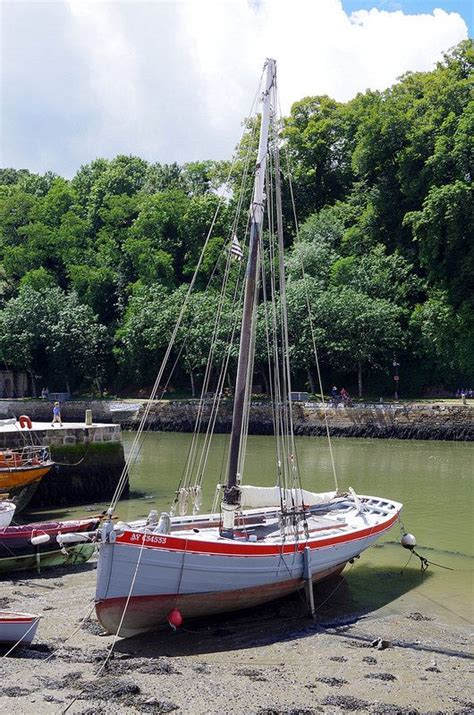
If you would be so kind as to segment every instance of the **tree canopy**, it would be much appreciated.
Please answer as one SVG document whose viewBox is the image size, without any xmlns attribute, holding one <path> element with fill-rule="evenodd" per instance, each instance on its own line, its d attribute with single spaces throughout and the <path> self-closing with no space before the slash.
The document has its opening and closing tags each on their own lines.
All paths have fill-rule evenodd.
<svg viewBox="0 0 474 715">
<path fill-rule="evenodd" d="M 467 40 L 450 51 L 432 72 L 408 73 L 385 91 L 368 91 L 343 104 L 327 96 L 305 97 L 293 105 L 283 128 L 284 218 L 288 281 L 288 314 L 295 385 L 315 385 L 310 313 L 323 371 L 334 381 L 337 377 L 353 389 L 363 381 L 365 389 L 392 391 L 391 372 L 394 355 L 400 363 L 406 391 L 440 384 L 452 388 L 473 380 L 474 330 L 474 261 L 473 212 L 474 106 L 472 102 L 473 47 Z M 201 290 L 222 271 L 222 257 L 232 233 L 245 231 L 246 213 L 236 226 L 232 223 L 242 181 L 246 173 L 245 151 L 258 143 L 257 123 L 248 120 L 243 145 L 234 164 L 204 160 L 181 165 L 150 163 L 139 157 L 120 155 L 112 159 L 98 158 L 81 167 L 70 181 L 51 172 L 39 176 L 26 169 L 0 168 L 0 354 L 4 364 L 52 383 L 67 382 L 76 390 L 106 384 L 113 390 L 151 383 L 211 226 L 214 230 L 205 252 L 189 319 L 185 319 L 179 338 L 187 344 L 177 356 L 177 383 L 195 389 L 203 374 L 212 341 L 222 353 L 225 336 L 213 333 L 217 294 L 202 298 Z M 235 319 L 235 308 L 229 299 L 222 307 L 226 331 Z M 265 379 L 265 358 L 257 348 L 256 364 Z M 301 224 L 294 229 L 292 195 Z"/>
</svg>

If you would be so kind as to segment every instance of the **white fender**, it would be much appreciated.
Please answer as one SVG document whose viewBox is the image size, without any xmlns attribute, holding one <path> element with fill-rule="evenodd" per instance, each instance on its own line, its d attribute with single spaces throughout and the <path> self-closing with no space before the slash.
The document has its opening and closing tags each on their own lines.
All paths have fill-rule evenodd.
<svg viewBox="0 0 474 715">
<path fill-rule="evenodd" d="M 73 544 L 90 541 L 89 535 L 86 533 L 66 533 L 64 534 L 58 534 L 56 538 L 57 543 L 61 545 L 68 544 Z"/>
</svg>

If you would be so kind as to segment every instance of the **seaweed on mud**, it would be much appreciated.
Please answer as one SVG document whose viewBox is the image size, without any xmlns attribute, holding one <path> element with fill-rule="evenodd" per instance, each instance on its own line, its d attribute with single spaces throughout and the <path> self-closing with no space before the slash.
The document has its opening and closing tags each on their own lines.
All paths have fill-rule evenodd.
<svg viewBox="0 0 474 715">
<path fill-rule="evenodd" d="M 23 591 L 16 590 L 11 592 L 13 593 L 11 594 L 20 596 L 23 598 L 33 598 L 33 599 L 37 597 L 36 593 L 29 592 L 27 591 L 23 592 Z"/>
<path fill-rule="evenodd" d="M 175 668 L 173 664 L 166 658 L 151 659 L 143 658 L 130 658 L 125 659 L 115 659 L 109 663 L 109 671 L 118 673 L 122 673 L 131 671 L 148 674 L 163 675 L 181 675 L 181 672 Z"/>
<path fill-rule="evenodd" d="M 407 708 L 393 704 L 383 704 L 383 703 L 374 707 L 371 711 L 372 715 L 419 715 L 419 710 L 412 708 Z"/>
<path fill-rule="evenodd" d="M 409 619 L 417 621 L 433 621 L 434 619 L 418 612 L 412 612 L 405 617 Z"/>
<path fill-rule="evenodd" d="M 202 674 L 209 674 L 211 673 L 211 669 L 209 667 L 206 663 L 200 663 L 193 666 L 193 670 L 197 673 Z"/>
<path fill-rule="evenodd" d="M 242 668 L 238 670 L 233 673 L 238 676 L 244 676 L 249 677 L 252 681 L 257 682 L 266 682 L 267 679 L 260 670 L 256 669 L 246 668 Z"/>
<path fill-rule="evenodd" d="M 104 628 L 94 619 L 89 618 L 82 622 L 81 627 L 80 625 L 81 629 L 92 635 L 100 635 L 104 633 Z"/>
<path fill-rule="evenodd" d="M 40 680 L 44 688 L 52 690 L 75 689 L 82 686 L 82 673 L 79 671 L 73 671 L 66 674 L 59 678 L 51 678 L 43 675 Z"/>
<path fill-rule="evenodd" d="M 65 701 L 64 700 L 57 698 L 51 694 L 47 693 L 43 695 L 43 699 L 45 702 L 56 703 L 62 703 Z"/>
<path fill-rule="evenodd" d="M 385 672 L 382 672 L 378 673 L 369 673 L 363 676 L 366 678 L 373 679 L 375 679 L 385 681 L 395 681 L 397 680 L 396 676 L 390 673 Z"/>
<path fill-rule="evenodd" d="M 333 657 L 329 657 L 330 662 L 331 661 L 338 662 L 347 662 L 348 659 L 344 656 L 331 656 Z"/>
<path fill-rule="evenodd" d="M 106 700 L 122 700 L 124 699 L 133 704 L 136 699 L 130 700 L 128 696 L 135 696 L 141 692 L 138 684 L 131 680 L 115 678 L 107 676 L 99 682 L 95 681 L 89 682 L 84 684 L 81 691 L 77 697 L 81 699 Z"/>
<path fill-rule="evenodd" d="M 362 659 L 362 661 L 368 664 L 377 664 L 377 659 L 372 656 L 364 656 Z"/>
<path fill-rule="evenodd" d="M 344 685 L 348 684 L 348 681 L 343 679 L 332 677 L 315 677 L 315 681 L 323 683 L 332 687 L 341 687 Z"/>
<path fill-rule="evenodd" d="M 16 686 L 12 686 L 10 687 L 6 687 L 2 688 L 2 695 L 9 697 L 20 697 L 31 694 L 33 690 Z"/>
<path fill-rule="evenodd" d="M 61 648 L 56 657 L 62 660 L 67 660 L 68 662 L 83 663 L 98 663 L 106 659 L 107 653 L 107 648 L 99 649 L 85 649 L 72 646 L 66 646 L 68 647 Z"/>
<path fill-rule="evenodd" d="M 455 696 L 451 696 L 451 700 L 458 703 L 464 708 L 470 709 L 471 713 L 474 712 L 474 702 L 472 701 L 467 701 L 462 698 Z"/>
<path fill-rule="evenodd" d="M 369 710 L 369 703 L 366 701 L 352 696 L 336 695 L 328 695 L 322 702 L 322 704 L 337 707 L 341 710 L 354 712 L 360 710 Z"/>
<path fill-rule="evenodd" d="M 1 597 L 0 600 L 0 609 L 7 609 L 9 606 L 11 602 L 11 599 L 7 597 Z"/>
<path fill-rule="evenodd" d="M 141 713 L 152 713 L 158 715 L 169 713 L 180 708 L 180 707 L 171 701 L 167 700 L 160 700 L 156 698 L 150 698 L 146 700 L 138 702 L 136 707 L 139 707 Z"/>
<path fill-rule="evenodd" d="M 51 651 L 50 647 L 43 644 L 19 644 L 12 651 L 10 645 L 0 645 L 0 657 L 6 654 L 6 652 L 11 651 L 9 654 L 8 659 L 26 660 L 42 660 L 46 659 Z"/>
</svg>

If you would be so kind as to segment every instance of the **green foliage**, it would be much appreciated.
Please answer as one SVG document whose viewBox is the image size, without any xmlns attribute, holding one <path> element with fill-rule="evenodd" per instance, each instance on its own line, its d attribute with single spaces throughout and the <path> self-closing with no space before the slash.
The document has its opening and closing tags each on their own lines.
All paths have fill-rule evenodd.
<svg viewBox="0 0 474 715">
<path fill-rule="evenodd" d="M 19 296 L 8 301 L 0 313 L 0 352 L 3 362 L 18 370 L 26 370 L 49 381 L 53 384 L 70 384 L 77 387 L 84 380 L 90 383 L 99 381 L 103 374 L 106 343 L 106 332 L 104 326 L 100 325 L 88 306 L 81 305 L 74 293 L 66 294 L 58 288 L 53 287 L 49 290 L 34 290 L 29 284 L 21 288 Z"/>
<path fill-rule="evenodd" d="M 474 195 L 473 186 L 458 180 L 444 186 L 431 188 L 425 200 L 421 211 L 406 214 L 405 222 L 412 226 L 415 239 L 419 242 L 421 263 L 427 270 L 427 277 L 430 282 L 447 288 L 454 306 L 462 303 L 465 297 L 473 295 L 474 291 Z"/>
<path fill-rule="evenodd" d="M 472 379 L 474 347 L 474 258 L 472 169 L 474 154 L 474 106 L 472 102 L 473 46 L 466 40 L 450 51 L 432 72 L 409 73 L 383 92 L 366 92 L 343 104 L 325 96 L 307 97 L 295 103 L 284 123 L 284 148 L 291 167 L 293 194 L 301 227 L 294 229 L 292 198 L 288 192 L 289 175 L 284 176 L 283 219 L 287 252 L 289 331 L 296 376 L 311 374 L 314 364 L 306 294 L 308 289 L 316 339 L 324 368 L 354 372 L 390 365 L 394 350 L 416 375 L 418 385 L 444 379 L 453 383 Z M 117 360 L 119 380 L 143 384 L 152 381 L 213 221 L 213 231 L 203 256 L 192 307 L 195 318 L 185 317 L 179 337 L 184 349 L 178 354 L 178 381 L 200 380 L 213 334 L 217 297 L 204 300 L 199 292 L 221 276 L 231 233 L 245 234 L 252 189 L 243 181 L 255 159 L 258 140 L 258 120 L 246 120 L 243 140 L 233 162 L 149 163 L 139 157 L 120 155 L 111 160 L 99 158 L 81 167 L 70 181 L 48 172 L 41 176 L 24 169 L 0 168 L 0 317 L 3 327 L 2 354 L 12 365 L 74 382 L 98 379 Z M 262 373 L 266 368 L 265 335 L 260 322 L 256 361 Z M 225 331 L 236 316 L 234 308 L 225 303 Z M 238 227 L 231 222 L 240 198 L 243 206 Z M 217 351 L 223 351 L 224 334 L 214 336 Z M 229 288 L 236 283 L 237 267 L 232 267 Z M 83 340 L 73 325 L 72 318 L 81 326 Z M 288 174 L 286 156 L 282 156 L 283 171 Z M 190 332 L 184 348 L 184 327 Z M 90 359 L 86 355 L 86 343 L 91 344 Z"/>
<path fill-rule="evenodd" d="M 359 292 L 364 293 L 372 298 L 380 298 L 388 300 L 398 305 L 408 305 L 420 292 L 422 288 L 422 283 L 415 273 L 412 265 L 397 251 L 387 256 L 386 247 L 382 244 L 378 244 L 368 253 L 361 256 L 353 255 L 340 258 L 331 265 L 332 284 L 336 286 L 350 286 Z"/>
<path fill-rule="evenodd" d="M 292 281 L 288 286 L 288 316 L 292 355 L 296 369 L 308 371 L 315 367 L 313 336 L 321 362 L 343 372 L 354 372 L 369 368 L 387 368 L 391 363 L 394 350 L 399 351 L 404 347 L 405 339 L 404 324 L 405 310 L 386 299 L 372 297 L 351 287 L 345 286 L 323 290 L 316 278 L 308 278 L 304 281 Z"/>
<path fill-rule="evenodd" d="M 25 273 L 20 280 L 20 288 L 29 287 L 35 291 L 41 292 L 57 286 L 57 284 L 55 276 L 43 267 L 33 269 Z"/>
<path fill-rule="evenodd" d="M 298 215 L 305 217 L 313 211 L 342 198 L 350 185 L 352 174 L 350 156 L 350 135 L 346 107 L 325 96 L 306 98 L 292 105 L 290 117 L 286 120 L 284 136 L 286 137 L 291 164 L 293 168 L 298 211 Z"/>
<path fill-rule="evenodd" d="M 468 377 L 473 374 L 474 366 L 474 313 L 471 306 L 466 303 L 460 311 L 455 311 L 449 300 L 446 292 L 438 289 L 433 292 L 424 303 L 416 306 L 413 312 L 410 324 L 415 340 L 414 344 L 418 347 L 417 354 L 429 360 L 430 365 L 445 373 L 452 379 L 457 375 Z"/>
</svg>

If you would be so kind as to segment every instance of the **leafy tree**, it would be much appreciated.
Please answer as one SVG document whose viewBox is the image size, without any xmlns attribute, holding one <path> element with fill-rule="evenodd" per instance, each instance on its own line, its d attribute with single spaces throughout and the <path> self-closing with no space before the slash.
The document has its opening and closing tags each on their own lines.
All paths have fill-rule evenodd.
<svg viewBox="0 0 474 715">
<path fill-rule="evenodd" d="M 349 287 L 333 288 L 321 292 L 317 283 L 312 279 L 308 279 L 306 288 L 303 281 L 289 283 L 288 289 L 288 316 L 293 354 L 300 368 L 305 367 L 308 372 L 314 364 L 312 334 L 306 299 L 307 290 L 309 295 L 311 315 L 316 345 L 321 360 L 344 372 L 357 372 L 359 392 L 362 397 L 362 378 L 363 370 L 369 368 L 381 368 L 389 362 L 394 350 L 399 350 L 405 345 L 405 335 L 403 327 L 404 312 L 401 308 L 384 299 L 374 299 Z"/>
<path fill-rule="evenodd" d="M 100 325 L 88 306 L 80 305 L 75 294 L 66 294 L 58 288 L 37 291 L 28 285 L 23 287 L 17 297 L 9 300 L 0 313 L 0 351 L 3 361 L 18 370 L 26 370 L 34 377 L 40 376 L 56 383 L 63 381 L 66 385 L 77 386 L 84 380 L 97 383 L 101 379 L 104 368 L 104 352 L 106 345 L 106 331 L 104 326 Z"/>
<path fill-rule="evenodd" d="M 23 238 L 19 230 L 34 218 L 36 209 L 38 204 L 38 199 L 34 196 L 20 189 L 16 186 L 9 187 L 7 191 L 0 194 L 0 244 L 2 247 L 16 245 L 22 242 Z"/>
<path fill-rule="evenodd" d="M 472 311 L 455 311 L 448 298 L 446 291 L 436 289 L 425 302 L 416 306 L 411 317 L 410 325 L 413 332 L 416 354 L 424 359 L 432 367 L 436 369 L 441 377 L 453 379 L 456 374 L 464 376 L 468 381 L 473 373 L 474 365 L 474 315 Z"/>
<path fill-rule="evenodd" d="M 56 277 L 50 272 L 43 267 L 30 270 L 23 275 L 20 281 L 20 289 L 27 286 L 37 292 L 42 292 L 54 287 L 57 287 Z"/>
<path fill-rule="evenodd" d="M 146 175 L 145 181 L 143 185 L 143 192 L 149 194 L 154 194 L 169 190 L 175 190 L 186 191 L 187 185 L 186 179 L 183 174 L 183 169 L 175 162 L 171 164 L 163 164 L 157 163 L 149 165 Z"/>
<path fill-rule="evenodd" d="M 127 310 L 123 327 L 117 333 L 118 347 L 116 353 L 119 363 L 130 367 L 129 377 L 140 383 L 144 380 L 151 381 L 157 373 L 180 313 L 188 289 L 185 285 L 170 293 L 162 286 L 140 287 L 132 297 Z M 208 362 L 211 348 L 216 359 L 222 360 L 233 323 L 233 312 L 229 303 L 225 300 L 223 311 L 218 311 L 219 297 L 217 293 L 208 292 L 191 294 L 177 335 L 171 360 L 171 365 L 178 357 L 182 368 L 189 377 L 193 397 L 197 388 L 196 379 L 202 375 Z M 218 330 L 215 326 L 217 312 L 222 316 Z"/>
<path fill-rule="evenodd" d="M 433 283 L 447 288 L 453 305 L 457 306 L 466 298 L 474 295 L 474 235 L 472 229 L 474 222 L 474 193 L 472 185 L 458 180 L 451 184 L 430 189 L 421 211 L 408 214 L 404 220 L 412 225 L 414 235 L 420 246 L 420 254 L 422 265 L 427 269 L 428 279 Z"/>
<path fill-rule="evenodd" d="M 104 166 L 102 164 L 96 167 L 98 175 L 92 185 L 89 197 L 86 204 L 88 215 L 92 227 L 95 231 L 100 228 L 114 204 L 111 198 L 121 196 L 134 197 L 145 185 L 148 167 L 148 163 L 139 157 L 119 155 Z"/>
<path fill-rule="evenodd" d="M 109 326 L 113 325 L 117 317 L 117 304 L 118 300 L 117 275 L 113 269 L 107 266 L 91 266 L 83 264 L 69 265 L 69 275 L 70 283 L 81 303 L 90 307 L 97 316 L 102 324 Z"/>
<path fill-rule="evenodd" d="M 306 98 L 292 105 L 290 117 L 286 121 L 284 135 L 288 144 L 288 152 L 293 170 L 298 207 L 298 215 L 304 217 L 317 210 L 342 198 L 350 185 L 352 175 L 349 137 L 346 113 L 344 106 L 326 96 Z"/>
<path fill-rule="evenodd" d="M 420 292 L 423 285 L 414 272 L 414 267 L 402 256 L 397 252 L 388 256 L 384 244 L 378 244 L 367 254 L 360 256 L 348 256 L 342 257 L 335 261 L 331 267 L 332 283 L 336 286 L 349 286 L 360 292 L 365 294 L 372 298 L 382 298 L 390 301 L 398 305 L 408 305 Z"/>
</svg>

